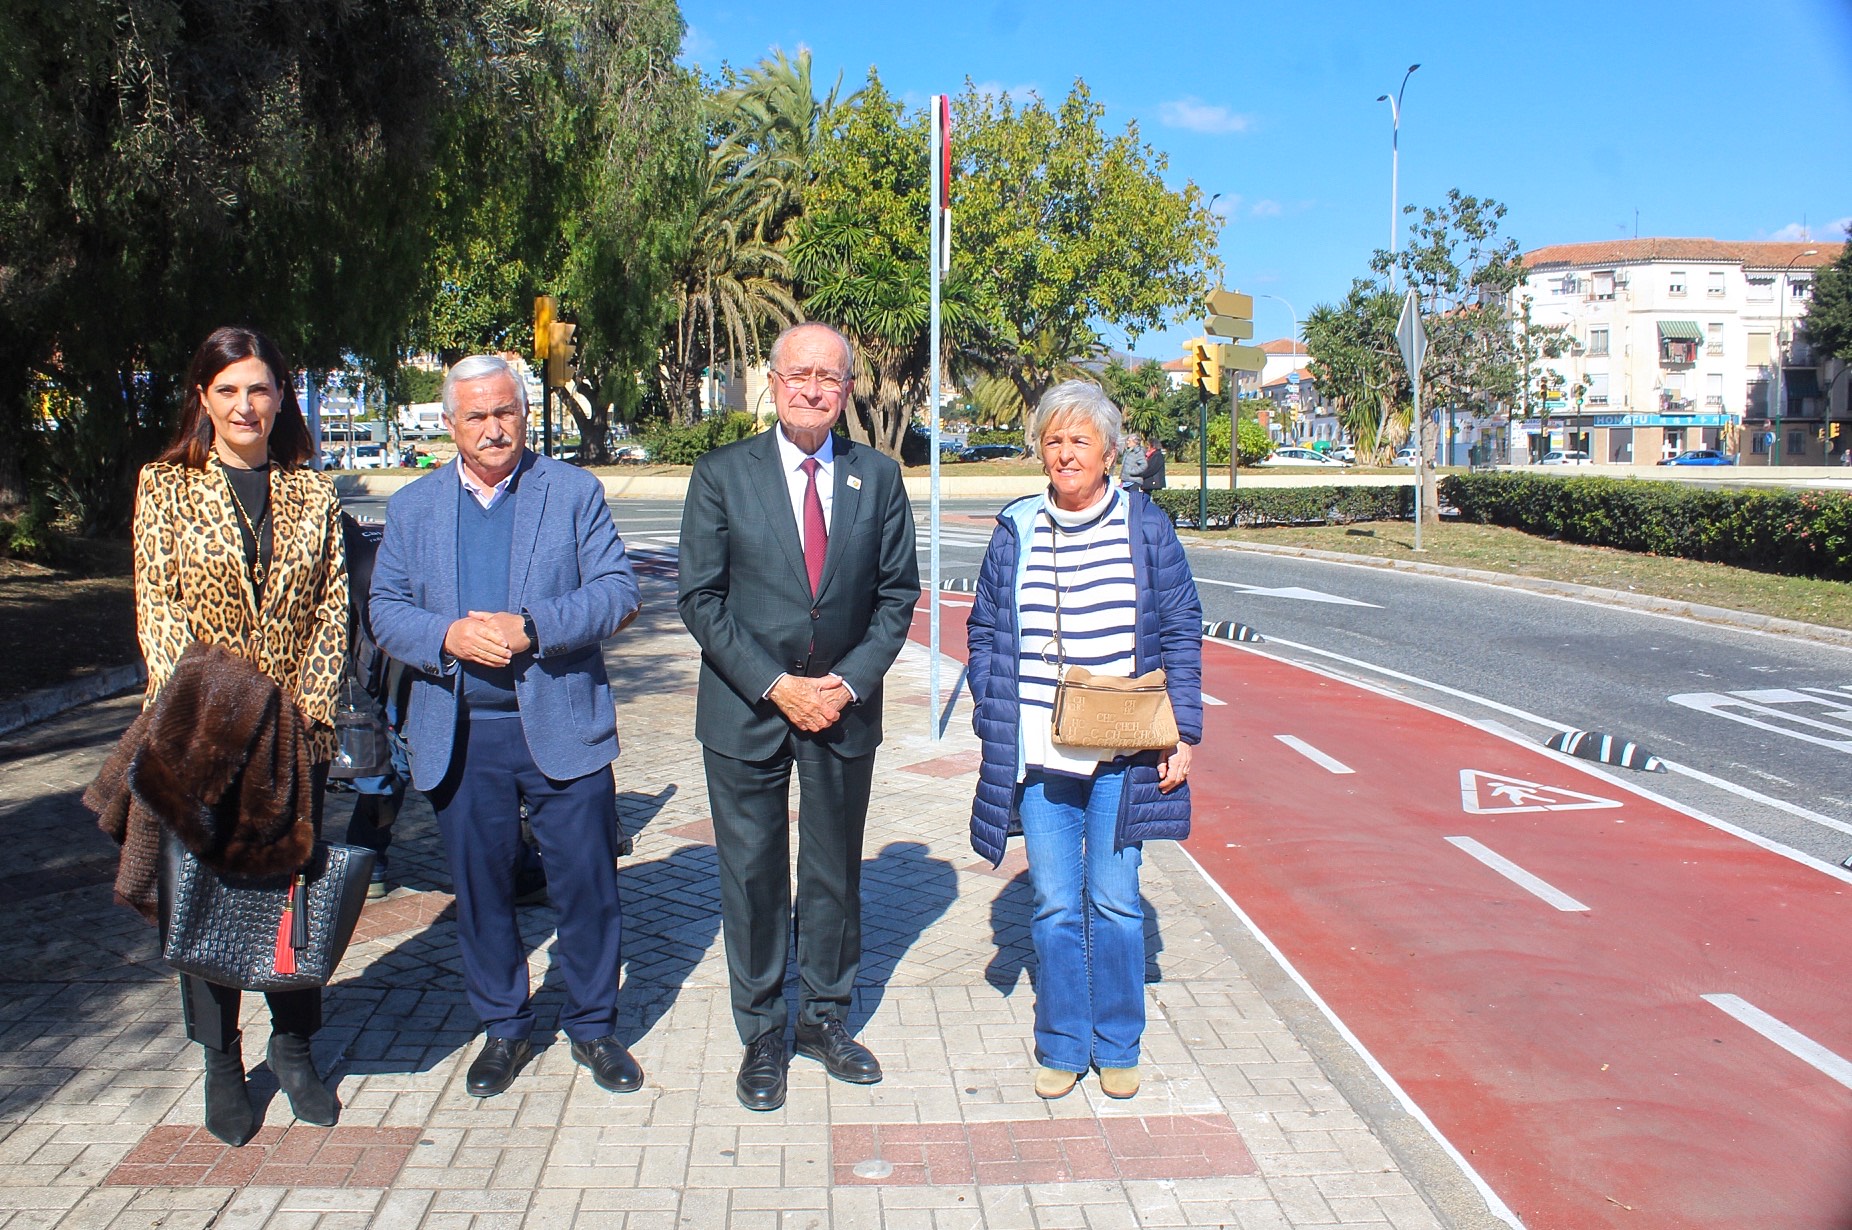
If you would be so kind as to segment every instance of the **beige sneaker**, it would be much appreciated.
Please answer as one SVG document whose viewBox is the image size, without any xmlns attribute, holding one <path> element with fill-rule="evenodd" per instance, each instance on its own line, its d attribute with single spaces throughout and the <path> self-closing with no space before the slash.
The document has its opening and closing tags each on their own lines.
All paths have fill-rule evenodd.
<svg viewBox="0 0 1852 1230">
<path fill-rule="evenodd" d="M 1054 1069 L 1044 1066 L 1038 1066 L 1034 1083 L 1034 1092 L 1043 1099 L 1056 1099 L 1065 1095 L 1073 1089 L 1078 1079 L 1078 1075 L 1072 1072 Z"/>
<path fill-rule="evenodd" d="M 1139 1068 L 1135 1066 L 1127 1068 L 1104 1067 L 1099 1069 L 1099 1083 L 1101 1092 L 1114 1099 L 1130 1099 L 1138 1093 L 1140 1086 Z"/>
</svg>

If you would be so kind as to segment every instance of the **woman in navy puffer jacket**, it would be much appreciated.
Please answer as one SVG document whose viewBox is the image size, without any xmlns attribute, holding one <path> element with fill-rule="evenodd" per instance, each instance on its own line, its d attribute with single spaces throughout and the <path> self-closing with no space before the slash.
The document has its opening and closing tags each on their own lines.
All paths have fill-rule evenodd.
<svg viewBox="0 0 1852 1230">
<path fill-rule="evenodd" d="M 1063 1096 L 1089 1068 L 1099 1068 L 1102 1093 L 1123 1099 L 1137 1093 L 1140 1042 L 1145 1020 L 1143 915 L 1138 883 L 1142 841 L 1187 837 L 1191 817 L 1187 780 L 1193 746 L 1201 740 L 1201 608 L 1187 560 L 1167 516 L 1141 493 L 1119 489 L 1107 475 L 1120 444 L 1121 413 L 1095 384 L 1071 380 L 1052 388 L 1037 407 L 1029 430 L 1050 480 L 1047 494 L 1017 500 L 1001 511 L 983 565 L 968 628 L 969 668 L 982 760 L 971 820 L 972 843 L 993 865 L 1001 861 L 1008 835 L 1019 826 L 1026 843 L 1036 906 L 1030 933 L 1037 956 L 1035 1024 L 1036 1092 L 1045 1099 Z M 1058 660 L 1099 674 L 1128 677 L 1161 667 L 1182 740 L 1172 750 L 1134 753 L 1055 744 L 1050 727 Z"/>
</svg>

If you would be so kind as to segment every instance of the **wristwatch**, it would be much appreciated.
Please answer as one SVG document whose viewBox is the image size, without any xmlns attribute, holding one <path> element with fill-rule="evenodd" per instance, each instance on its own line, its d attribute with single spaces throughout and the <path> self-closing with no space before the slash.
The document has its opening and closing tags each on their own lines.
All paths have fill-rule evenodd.
<svg viewBox="0 0 1852 1230">
<path fill-rule="evenodd" d="M 522 615 L 522 621 L 523 633 L 530 642 L 529 653 L 538 656 L 539 652 L 537 631 L 532 616 L 527 610 L 523 608 Z"/>
</svg>

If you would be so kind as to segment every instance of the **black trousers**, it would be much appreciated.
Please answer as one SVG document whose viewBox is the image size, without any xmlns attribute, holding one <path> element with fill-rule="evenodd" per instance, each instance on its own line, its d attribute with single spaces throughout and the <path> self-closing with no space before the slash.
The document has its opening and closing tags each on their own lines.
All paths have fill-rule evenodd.
<svg viewBox="0 0 1852 1230">
<path fill-rule="evenodd" d="M 861 958 L 860 864 L 875 755 L 843 758 L 815 741 L 791 736 L 781 754 L 764 761 L 742 761 L 703 749 L 721 881 L 722 912 L 734 1018 L 741 1040 L 747 1044 L 788 1024 L 783 985 L 794 917 L 789 852 L 789 781 L 795 765 L 800 791 L 795 915 L 797 964 L 801 983 L 800 1022 L 809 1026 L 846 1017 Z"/>
<path fill-rule="evenodd" d="M 188 1038 L 211 1050 L 225 1051 L 238 1039 L 242 992 L 236 988 L 226 987 L 183 973 L 179 977 L 184 1020 Z M 291 991 L 266 993 L 273 1032 L 308 1037 L 319 1031 L 322 1023 L 322 987 L 313 987 Z M 313 766 L 312 787 L 312 823 L 318 839 L 321 832 L 328 767 L 325 763 Z"/>
</svg>

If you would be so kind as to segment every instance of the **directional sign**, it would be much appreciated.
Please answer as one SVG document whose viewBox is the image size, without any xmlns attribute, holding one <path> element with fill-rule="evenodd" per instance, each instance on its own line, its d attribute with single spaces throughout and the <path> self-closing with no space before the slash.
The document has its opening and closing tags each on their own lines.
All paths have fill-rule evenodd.
<svg viewBox="0 0 1852 1230">
<path fill-rule="evenodd" d="M 1253 296 L 1224 289 L 1217 289 L 1209 292 L 1207 299 L 1207 305 L 1210 312 L 1215 315 L 1240 318 L 1251 318 L 1253 314 Z"/>
<path fill-rule="evenodd" d="M 1427 347 L 1427 341 L 1421 320 L 1417 293 L 1412 288 L 1407 292 L 1396 328 L 1396 338 L 1410 378 L 1418 382 Z"/>
<path fill-rule="evenodd" d="M 1463 768 L 1460 772 L 1461 799 L 1464 812 L 1471 814 L 1497 814 L 1618 808 L 1624 805 L 1621 801 L 1588 794 L 1562 787 L 1539 784 L 1506 775 Z"/>
<path fill-rule="evenodd" d="M 1249 339 L 1254 336 L 1254 325 L 1252 320 L 1219 315 L 1211 315 L 1206 322 L 1205 330 L 1208 335 L 1235 341 Z"/>
<path fill-rule="evenodd" d="M 1260 347 L 1250 346 L 1222 345 L 1214 348 L 1213 352 L 1217 364 L 1221 369 L 1254 372 L 1262 371 L 1266 364 L 1266 354 Z"/>
</svg>

